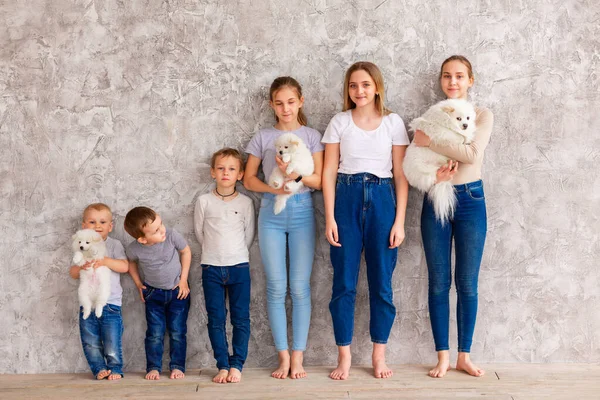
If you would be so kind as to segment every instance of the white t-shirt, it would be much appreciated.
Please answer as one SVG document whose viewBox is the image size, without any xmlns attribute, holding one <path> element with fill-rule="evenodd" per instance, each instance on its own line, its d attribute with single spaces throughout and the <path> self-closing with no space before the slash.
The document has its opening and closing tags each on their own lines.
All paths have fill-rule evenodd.
<svg viewBox="0 0 600 400">
<path fill-rule="evenodd" d="M 110 280 L 111 284 L 110 295 L 107 303 L 118 306 L 122 306 L 122 287 L 120 282 L 121 274 L 110 269 Z M 120 260 L 127 260 L 125 250 L 122 244 L 119 240 L 109 237 L 108 236 L 105 242 L 106 246 L 106 256 L 113 259 Z"/>
<path fill-rule="evenodd" d="M 252 200 L 248 197 L 240 193 L 230 201 L 223 201 L 211 192 L 200 196 L 196 201 L 194 216 L 194 224 L 197 239 L 202 246 L 201 263 L 214 266 L 232 266 L 249 261 L 249 248 L 253 242 L 255 229 L 255 212 Z"/>
<path fill-rule="evenodd" d="M 382 178 L 392 177 L 392 145 L 409 145 L 410 143 L 403 120 L 398 114 L 391 113 L 383 117 L 379 127 L 371 131 L 366 131 L 356 126 L 352 118 L 352 109 L 336 114 L 330 122 L 322 138 L 322 143 L 340 143 L 340 162 L 338 172 L 346 174 L 354 174 L 367 172 Z"/>
</svg>

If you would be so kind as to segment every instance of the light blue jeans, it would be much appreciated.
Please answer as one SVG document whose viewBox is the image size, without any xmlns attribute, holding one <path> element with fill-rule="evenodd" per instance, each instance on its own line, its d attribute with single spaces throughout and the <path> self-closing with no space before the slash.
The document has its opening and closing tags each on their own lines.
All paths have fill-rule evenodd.
<svg viewBox="0 0 600 400">
<path fill-rule="evenodd" d="M 267 310 L 276 349 L 279 351 L 288 350 L 287 327 L 287 319 L 285 305 L 288 283 L 288 277 L 286 265 L 286 241 L 289 248 L 289 284 L 293 307 L 292 316 L 292 331 L 293 335 L 292 350 L 305 351 L 311 316 L 311 303 L 310 280 L 314 256 L 315 242 L 315 224 L 313 204 L 310 192 L 306 192 L 290 197 L 284 210 L 279 215 L 274 215 L 273 211 L 274 203 L 274 195 L 265 193 L 261 201 L 258 224 L 259 244 L 267 282 Z"/>
</svg>

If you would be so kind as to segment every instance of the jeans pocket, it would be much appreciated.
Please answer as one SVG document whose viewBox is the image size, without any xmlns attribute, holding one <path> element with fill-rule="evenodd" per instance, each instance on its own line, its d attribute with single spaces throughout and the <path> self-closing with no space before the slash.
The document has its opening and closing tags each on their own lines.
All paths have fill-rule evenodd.
<svg viewBox="0 0 600 400">
<path fill-rule="evenodd" d="M 151 297 L 155 290 L 154 288 L 149 288 L 147 287 L 146 289 L 142 289 L 142 294 L 143 296 L 145 301 L 149 299 Z"/>
<path fill-rule="evenodd" d="M 117 314 L 117 315 L 121 314 L 121 308 L 118 306 L 107 303 L 105 307 L 106 311 L 107 311 L 112 314 Z"/>
<path fill-rule="evenodd" d="M 468 188 L 468 192 L 471 199 L 478 200 L 484 200 L 485 198 L 482 184 L 478 186 Z"/>
</svg>

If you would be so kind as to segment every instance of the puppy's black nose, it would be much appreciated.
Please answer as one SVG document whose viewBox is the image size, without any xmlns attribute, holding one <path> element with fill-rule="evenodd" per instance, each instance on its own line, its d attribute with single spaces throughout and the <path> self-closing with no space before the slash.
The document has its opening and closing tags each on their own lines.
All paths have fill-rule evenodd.
<svg viewBox="0 0 600 400">
<path fill-rule="evenodd" d="M 82 246 L 80 246 L 80 250 L 84 250 L 84 247 Z"/>
<path fill-rule="evenodd" d="M 464 131 L 465 130 L 468 128 L 468 124 L 464 123 L 462 126 Z"/>
<path fill-rule="evenodd" d="M 279 151 L 280 155 L 283 155 L 283 151 Z"/>
</svg>

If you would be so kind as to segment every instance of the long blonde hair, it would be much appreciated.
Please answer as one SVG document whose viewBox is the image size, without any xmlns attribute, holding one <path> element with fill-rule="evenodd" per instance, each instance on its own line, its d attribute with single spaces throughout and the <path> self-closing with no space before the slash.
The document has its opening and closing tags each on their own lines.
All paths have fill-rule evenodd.
<svg viewBox="0 0 600 400">
<path fill-rule="evenodd" d="M 356 108 L 356 104 L 351 99 L 349 95 L 349 83 L 351 75 L 356 71 L 362 70 L 368 73 L 376 84 L 377 92 L 375 99 L 375 107 L 381 116 L 389 115 L 391 111 L 386 108 L 384 104 L 384 96 L 385 90 L 383 76 L 379 68 L 373 63 L 365 61 L 359 61 L 350 66 L 345 74 L 344 85 L 344 102 L 343 111 L 346 111 L 350 109 Z"/>
</svg>

